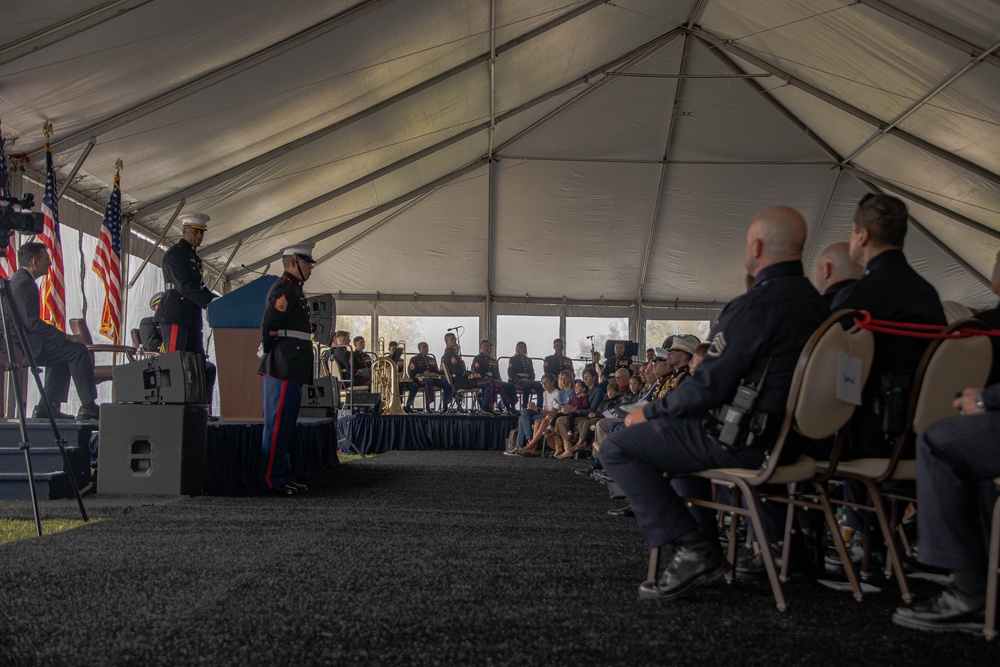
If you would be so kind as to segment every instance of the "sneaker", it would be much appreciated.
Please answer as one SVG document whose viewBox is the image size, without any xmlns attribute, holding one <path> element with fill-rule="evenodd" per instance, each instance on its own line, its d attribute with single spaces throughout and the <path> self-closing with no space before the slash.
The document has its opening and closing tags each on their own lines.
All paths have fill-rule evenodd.
<svg viewBox="0 0 1000 667">
<path fill-rule="evenodd" d="M 953 631 L 982 634 L 985 617 L 985 602 L 981 600 L 971 600 L 950 589 L 933 598 L 919 603 L 897 607 L 893 615 L 892 620 L 894 624 L 913 629 L 936 632 Z"/>
</svg>

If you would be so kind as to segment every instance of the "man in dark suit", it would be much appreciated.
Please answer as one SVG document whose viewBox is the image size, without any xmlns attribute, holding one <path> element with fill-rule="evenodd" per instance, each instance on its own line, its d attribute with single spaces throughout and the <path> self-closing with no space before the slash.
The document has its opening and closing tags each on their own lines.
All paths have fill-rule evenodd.
<svg viewBox="0 0 1000 667">
<path fill-rule="evenodd" d="M 18 252 L 19 269 L 10 280 L 10 291 L 29 346 L 37 364 L 45 367 L 44 392 L 53 411 L 53 418 L 73 420 L 73 416 L 60 411 L 61 404 L 67 400 L 71 377 L 82 404 L 76 418 L 82 420 L 95 420 L 99 418 L 99 407 L 96 403 L 97 394 L 92 357 L 84 344 L 40 319 L 39 292 L 35 281 L 47 273 L 52 261 L 45 246 L 36 242 L 29 242 L 22 245 Z M 46 418 L 42 403 L 34 408 L 32 418 Z"/>
</svg>

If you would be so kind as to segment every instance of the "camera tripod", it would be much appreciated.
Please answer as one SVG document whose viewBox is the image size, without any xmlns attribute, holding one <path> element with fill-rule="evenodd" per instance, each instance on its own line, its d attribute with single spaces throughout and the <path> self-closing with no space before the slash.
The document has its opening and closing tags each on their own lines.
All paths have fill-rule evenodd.
<svg viewBox="0 0 1000 667">
<path fill-rule="evenodd" d="M 60 451 L 66 472 L 81 513 L 82 518 L 85 522 L 89 520 L 84 506 L 74 472 L 65 447 L 66 442 L 61 436 L 54 418 L 52 407 L 45 393 L 40 377 L 40 371 L 29 345 L 20 316 L 11 300 L 8 280 L 0 278 L 0 316 L 8 361 L 5 367 L 5 376 L 11 376 L 21 440 L 19 447 L 24 451 L 34 521 L 37 535 L 42 536 L 39 507 L 30 452 L 31 445 L 28 436 L 26 420 L 26 397 L 22 395 L 18 374 L 21 367 L 16 361 L 17 357 L 12 333 L 17 335 L 18 343 L 33 377 L 56 443 Z M 0 251 L 4 251 L 8 245 L 11 231 L 0 231 Z"/>
</svg>

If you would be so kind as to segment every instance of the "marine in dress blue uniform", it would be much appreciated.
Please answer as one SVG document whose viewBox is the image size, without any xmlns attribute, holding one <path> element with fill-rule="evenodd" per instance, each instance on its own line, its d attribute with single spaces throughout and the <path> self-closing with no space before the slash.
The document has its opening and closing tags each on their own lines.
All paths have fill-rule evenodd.
<svg viewBox="0 0 1000 667">
<path fill-rule="evenodd" d="M 554 354 L 548 356 L 543 359 L 543 373 L 551 373 L 554 377 L 558 378 L 560 373 L 564 370 L 568 370 L 575 373 L 572 359 L 564 355 L 564 342 L 560 337 L 553 341 Z"/>
<path fill-rule="evenodd" d="M 417 391 L 422 388 L 425 393 L 425 408 L 429 412 L 434 403 L 434 388 L 442 390 L 442 404 L 445 408 L 450 404 L 452 395 L 451 387 L 445 378 L 439 376 L 438 371 L 433 359 L 428 353 L 428 346 L 426 342 L 419 342 L 418 347 L 418 354 L 411 358 L 408 367 L 408 374 L 412 381 L 408 385 L 408 393 L 405 407 L 408 409 L 412 407 Z"/>
<path fill-rule="evenodd" d="M 526 343 L 519 341 L 515 347 L 515 354 L 508 359 L 508 381 L 517 389 L 522 389 L 522 408 L 526 408 L 530 401 L 529 394 L 535 392 L 537 405 L 542 405 L 544 396 L 542 384 L 536 378 L 532 359 L 528 356 Z"/>
<path fill-rule="evenodd" d="M 268 292 L 265 311 L 262 321 L 262 357 L 257 372 L 263 376 L 264 424 L 260 464 L 261 489 L 269 493 L 290 495 L 306 490 L 305 486 L 297 483 L 290 473 L 289 448 L 301 402 L 303 384 L 313 384 L 313 352 L 308 304 L 303 291 L 303 284 L 309 278 L 315 261 L 311 256 L 312 244 L 301 244 L 283 249 L 284 273 Z"/>
<path fill-rule="evenodd" d="M 747 234 L 746 271 L 755 277 L 749 291 L 726 304 L 711 334 L 711 348 L 697 370 L 666 396 L 630 414 L 626 420 L 627 427 L 609 435 L 601 445 L 600 458 L 608 474 L 622 487 L 632 507 L 647 547 L 673 546 L 673 557 L 657 581 L 640 586 L 640 597 L 669 599 L 685 594 L 694 587 L 717 580 L 729 569 L 717 541 L 713 512 L 690 511 L 681 496 L 709 497 L 710 489 L 705 479 L 677 478 L 672 483 L 685 482 L 679 490 L 662 475 L 724 467 L 759 467 L 773 444 L 783 417 L 792 376 L 799 354 L 810 336 L 828 314 L 816 289 L 803 275 L 801 256 L 806 236 L 806 223 L 796 211 L 784 206 L 767 209 L 754 217 Z M 755 410 L 767 415 L 766 428 L 741 449 L 725 448 L 710 430 L 717 422 L 712 412 L 732 401 L 742 381 L 759 385 L 767 368 Z"/>
<path fill-rule="evenodd" d="M 480 353 L 474 358 L 467 377 L 476 380 L 476 386 L 482 390 L 481 399 L 481 406 L 483 410 L 488 411 L 492 410 L 496 395 L 499 394 L 504 405 L 509 412 L 515 410 L 516 389 L 512 383 L 502 381 L 497 360 L 491 356 L 492 344 L 489 340 L 482 340 L 480 346 Z"/>
<path fill-rule="evenodd" d="M 210 218 L 207 214 L 196 213 L 178 216 L 182 223 L 182 238 L 163 255 L 162 269 L 165 291 L 153 318 L 161 332 L 164 352 L 187 351 L 201 355 L 202 359 L 206 360 L 203 339 L 203 317 L 202 312 L 217 295 L 207 288 L 203 279 L 202 262 L 197 252 L 206 232 Z M 216 366 L 205 364 L 206 385 L 210 397 L 213 391 L 216 377 Z"/>
</svg>

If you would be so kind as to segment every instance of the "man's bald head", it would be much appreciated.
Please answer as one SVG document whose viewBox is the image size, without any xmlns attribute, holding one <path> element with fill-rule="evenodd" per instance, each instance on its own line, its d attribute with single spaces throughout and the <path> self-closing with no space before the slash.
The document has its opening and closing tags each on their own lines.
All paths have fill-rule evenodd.
<svg viewBox="0 0 1000 667">
<path fill-rule="evenodd" d="M 818 291 L 822 294 L 832 285 L 847 280 L 858 280 L 863 272 L 863 267 L 852 259 L 850 255 L 850 245 L 847 241 L 829 245 L 821 252 L 817 260 L 815 279 Z"/>
<path fill-rule="evenodd" d="M 766 267 L 780 262 L 801 260 L 807 234 L 807 225 L 799 212 L 789 206 L 775 206 L 763 210 L 754 217 L 748 229 L 745 257 L 745 267 L 748 274 L 754 276 Z"/>
</svg>

